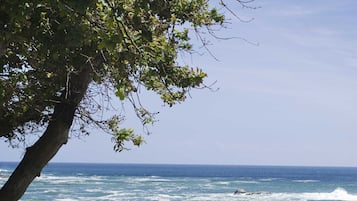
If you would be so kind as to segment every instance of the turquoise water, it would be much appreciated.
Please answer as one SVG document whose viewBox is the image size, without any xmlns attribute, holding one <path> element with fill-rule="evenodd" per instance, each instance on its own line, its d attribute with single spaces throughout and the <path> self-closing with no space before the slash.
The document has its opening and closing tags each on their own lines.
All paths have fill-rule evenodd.
<svg viewBox="0 0 357 201">
<path fill-rule="evenodd" d="M 93 200 L 213 200 L 260 201 L 330 201 L 334 200 L 349 201 L 357 201 L 357 168 L 308 167 L 238 166 L 187 165 L 150 165 L 118 164 L 78 164 L 52 163 L 47 166 L 40 177 L 35 180 L 21 200 L 55 200 L 60 201 Z M 14 163 L 0 163 L 0 186 L 4 183 L 14 167 Z M 237 188 L 242 188 L 251 193 L 240 195 L 232 194 Z"/>
</svg>

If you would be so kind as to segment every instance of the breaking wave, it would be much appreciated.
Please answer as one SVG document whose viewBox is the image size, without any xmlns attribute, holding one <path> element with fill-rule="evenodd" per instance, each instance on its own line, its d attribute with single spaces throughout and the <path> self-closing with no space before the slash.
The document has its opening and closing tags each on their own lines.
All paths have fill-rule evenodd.
<svg viewBox="0 0 357 201">
<path fill-rule="evenodd" d="M 249 201 L 247 200 L 258 201 L 356 201 L 357 199 L 357 195 L 348 193 L 345 189 L 341 188 L 336 188 L 334 191 L 330 192 L 323 192 L 301 193 L 275 193 L 259 195 L 239 195 L 239 196 L 238 200 L 243 201 Z"/>
</svg>

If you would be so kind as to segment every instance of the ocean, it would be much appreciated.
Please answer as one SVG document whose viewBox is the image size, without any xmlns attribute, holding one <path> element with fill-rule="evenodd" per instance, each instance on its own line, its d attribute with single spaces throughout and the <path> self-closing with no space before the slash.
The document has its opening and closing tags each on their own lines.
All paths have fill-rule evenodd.
<svg viewBox="0 0 357 201">
<path fill-rule="evenodd" d="M 21 200 L 26 201 L 46 201 L 50 200 L 61 201 L 81 201 L 146 200 L 213 200 L 222 201 L 226 200 L 243 201 L 357 201 L 357 168 L 327 167 L 290 167 L 268 166 L 236 166 L 214 165 L 161 165 L 139 164 L 93 164 L 59 163 L 50 163 L 43 171 L 40 177 L 33 182 Z M 4 183 L 16 164 L 0 162 L 0 186 Z M 238 189 L 245 189 L 248 193 L 238 194 L 233 194 Z"/>
</svg>

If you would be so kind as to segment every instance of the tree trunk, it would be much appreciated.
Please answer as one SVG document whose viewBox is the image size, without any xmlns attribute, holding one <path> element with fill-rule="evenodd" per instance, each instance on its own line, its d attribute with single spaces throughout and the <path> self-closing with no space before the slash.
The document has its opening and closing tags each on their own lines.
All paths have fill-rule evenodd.
<svg viewBox="0 0 357 201">
<path fill-rule="evenodd" d="M 55 113 L 59 113 L 54 120 L 50 122 L 46 130 L 41 138 L 32 146 L 26 149 L 26 152 L 24 157 L 20 163 L 7 182 L 0 191 L 0 201 L 13 201 L 20 199 L 30 184 L 36 176 L 39 176 L 42 169 L 48 162 L 57 152 L 62 145 L 66 143 L 68 136 L 69 129 L 72 123 L 75 107 L 70 105 L 62 104 L 55 108 Z"/>
<path fill-rule="evenodd" d="M 80 102 L 84 96 L 91 80 L 91 68 L 88 67 L 77 73 L 73 73 L 70 75 L 69 86 L 65 86 L 67 90 L 64 92 L 63 100 L 54 109 L 52 119 L 49 123 L 47 129 L 34 145 L 26 149 L 26 152 L 22 160 L 17 167 L 8 180 L 0 190 L 0 201 L 15 201 L 20 199 L 28 187 L 35 178 L 35 177 L 39 176 L 43 168 L 55 155 L 61 147 L 63 145 L 67 143 L 69 131 L 73 121 L 75 112 Z"/>
</svg>

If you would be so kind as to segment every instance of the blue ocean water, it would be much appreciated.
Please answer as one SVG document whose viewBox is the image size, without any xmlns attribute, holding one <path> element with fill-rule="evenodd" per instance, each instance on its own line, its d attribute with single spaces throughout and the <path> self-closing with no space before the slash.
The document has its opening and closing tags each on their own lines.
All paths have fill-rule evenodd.
<svg viewBox="0 0 357 201">
<path fill-rule="evenodd" d="M 266 166 L 226 166 L 204 165 L 159 165 L 137 164 L 84 164 L 62 163 L 51 163 L 44 170 L 40 177 L 32 183 L 22 200 L 44 200 L 69 201 L 100 200 L 104 201 L 121 200 L 222 200 L 249 201 L 348 201 L 357 201 L 357 168 L 325 167 L 288 167 Z M 4 183 L 15 167 L 15 163 L 0 163 L 0 186 Z M 239 188 L 245 189 L 248 193 L 234 196 L 233 192 Z"/>
</svg>

